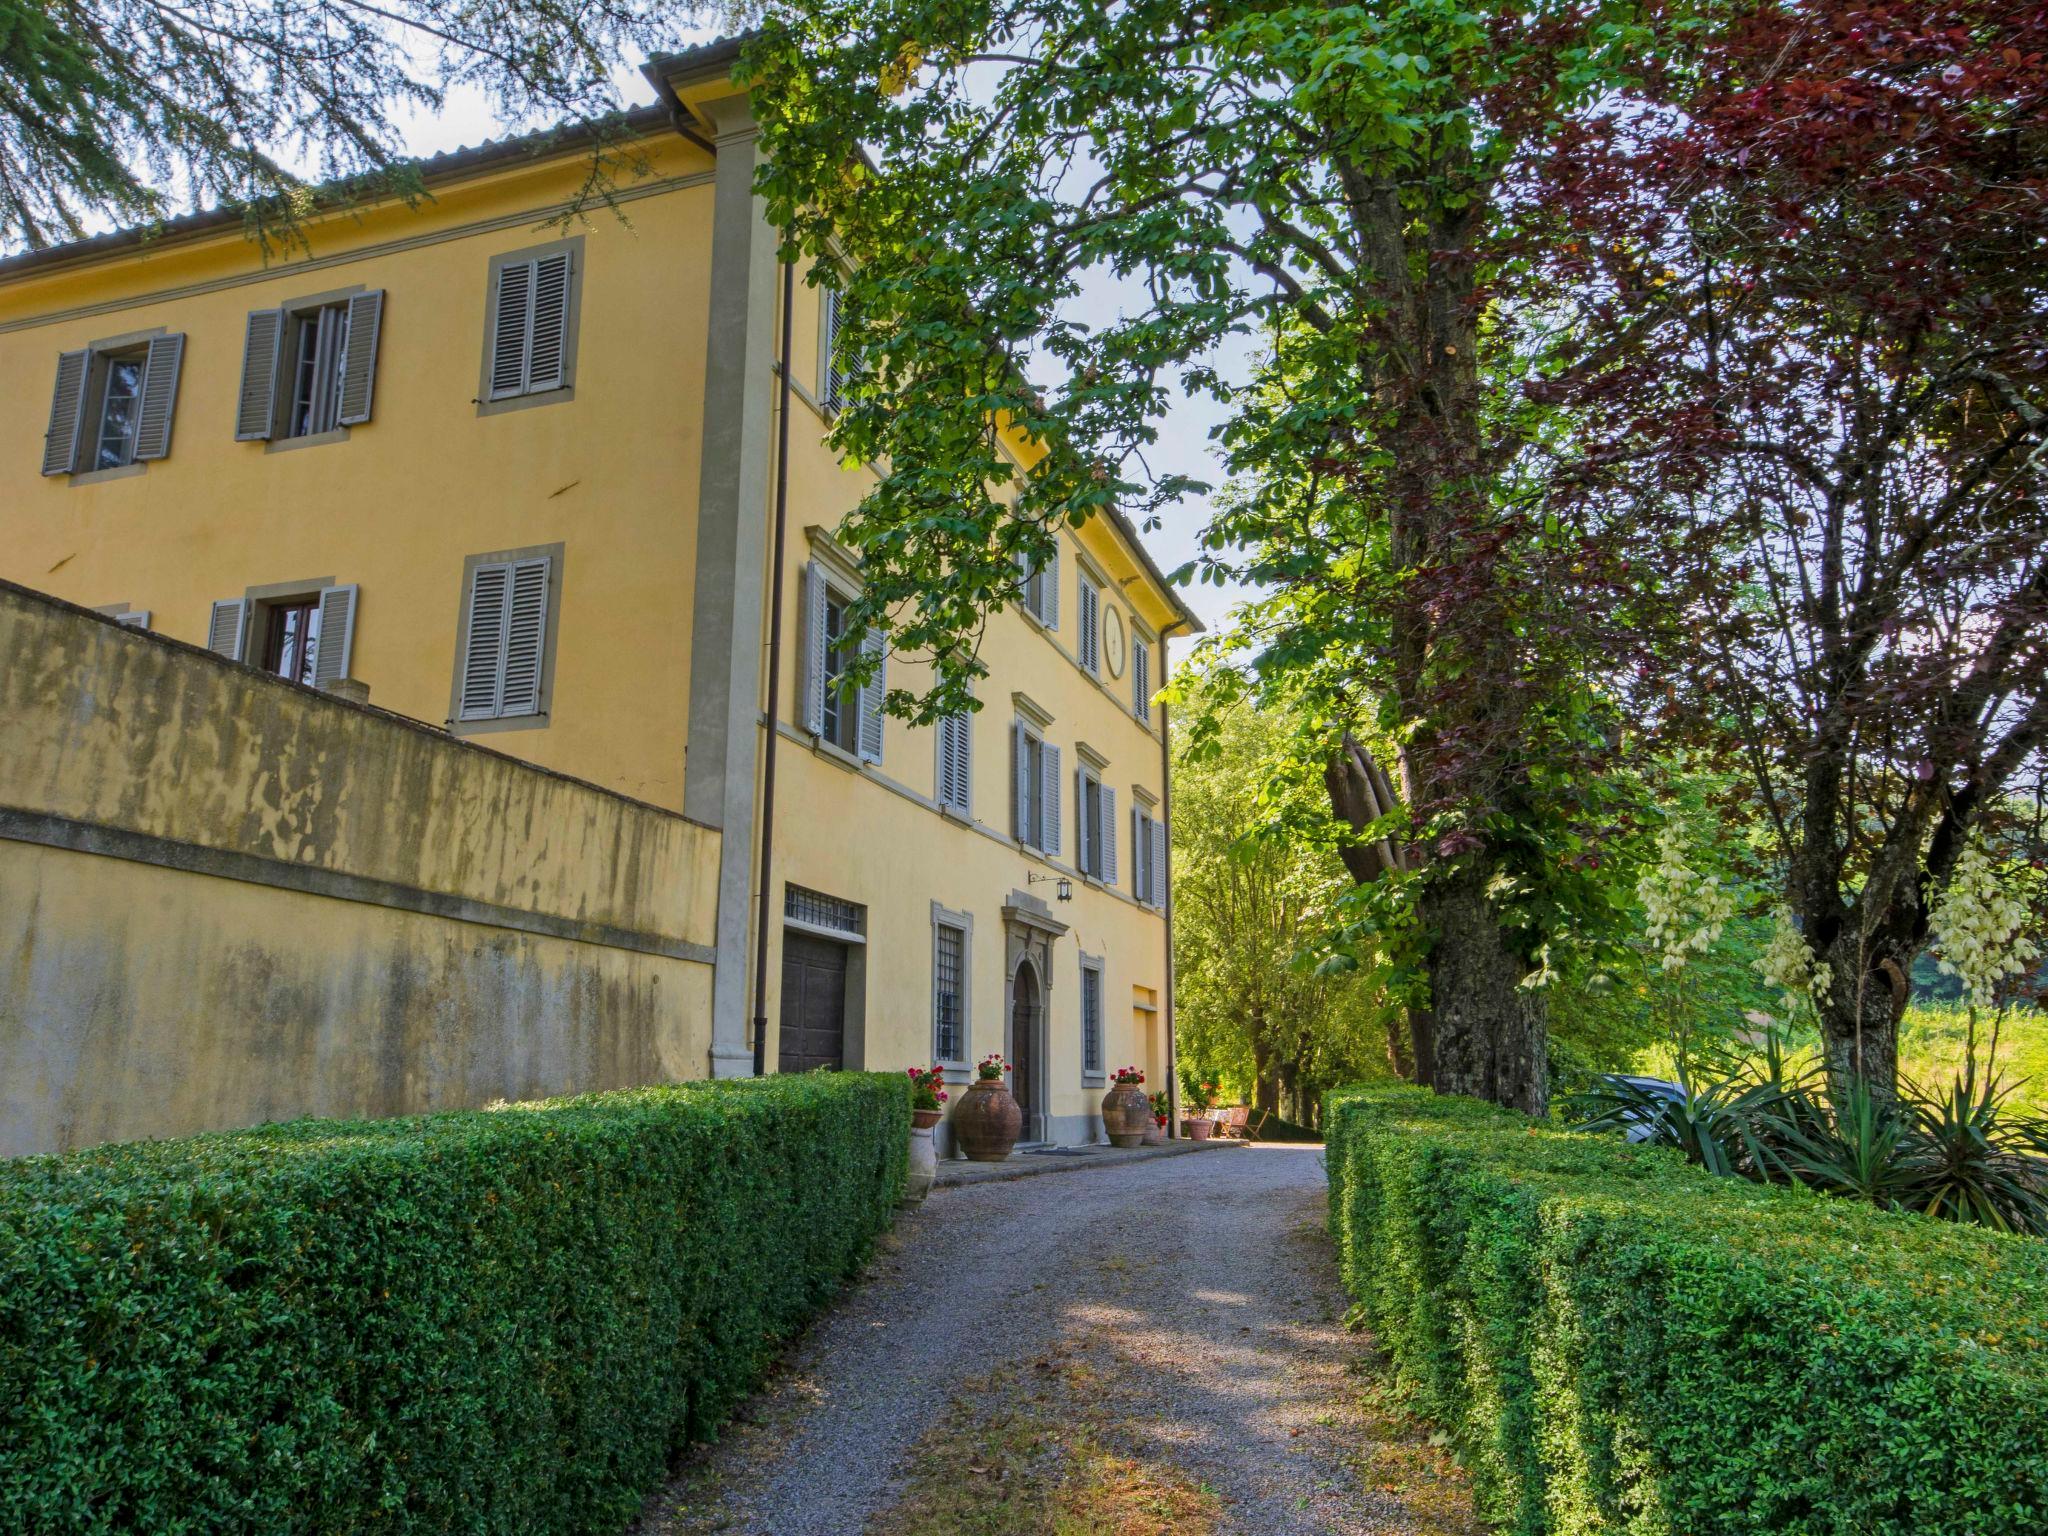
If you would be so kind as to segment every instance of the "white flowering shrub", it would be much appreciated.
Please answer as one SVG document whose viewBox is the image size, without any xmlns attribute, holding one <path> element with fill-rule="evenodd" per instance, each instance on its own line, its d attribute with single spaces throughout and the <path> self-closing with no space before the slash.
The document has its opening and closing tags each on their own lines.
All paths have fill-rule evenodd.
<svg viewBox="0 0 2048 1536">
<path fill-rule="evenodd" d="M 1716 877 L 1690 867 L 1680 830 L 1674 823 L 1665 828 L 1658 841 L 1658 861 L 1640 877 L 1635 890 L 1645 912 L 1646 936 L 1666 973 L 1680 970 L 1692 955 L 1703 955 L 1717 943 L 1734 910 L 1733 900 Z"/>
<path fill-rule="evenodd" d="M 1774 910 L 1770 941 L 1753 965 L 1766 981 L 1783 995 L 1789 1016 L 1796 1017 L 1816 1005 L 1832 983 L 1831 966 L 1817 960 L 1809 944 L 1794 923 L 1788 907 L 1781 905 Z"/>
<path fill-rule="evenodd" d="M 2024 932 L 2031 916 L 2014 883 L 2002 875 L 1981 843 L 1973 839 L 1961 856 L 1950 880 L 1929 914 L 1941 972 L 1959 978 L 1970 1006 L 1997 1007 L 2000 983 L 2025 973 L 2039 957 L 2039 948 Z"/>
</svg>

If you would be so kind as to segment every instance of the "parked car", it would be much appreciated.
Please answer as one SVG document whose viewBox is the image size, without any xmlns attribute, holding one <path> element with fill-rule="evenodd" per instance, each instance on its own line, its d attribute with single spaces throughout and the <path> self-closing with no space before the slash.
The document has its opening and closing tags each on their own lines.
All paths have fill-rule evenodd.
<svg viewBox="0 0 2048 1536">
<path fill-rule="evenodd" d="M 1679 1083 L 1647 1076 L 1608 1074 L 1604 1081 L 1633 1088 L 1646 1099 L 1653 1098 L 1674 1104 L 1683 1103 L 1686 1098 L 1685 1090 Z M 1642 1108 L 1624 1110 L 1620 1117 L 1628 1122 L 1624 1135 L 1629 1142 L 1639 1143 L 1649 1141 L 1655 1136 L 1651 1120 L 1653 1111 L 1646 1105 Z"/>
</svg>

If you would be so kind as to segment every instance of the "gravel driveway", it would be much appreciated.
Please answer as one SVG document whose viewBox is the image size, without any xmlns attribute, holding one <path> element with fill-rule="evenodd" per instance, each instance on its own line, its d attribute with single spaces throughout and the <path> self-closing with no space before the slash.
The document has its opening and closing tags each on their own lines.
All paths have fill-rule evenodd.
<svg viewBox="0 0 2048 1536">
<path fill-rule="evenodd" d="M 1110 1402 L 1119 1449 L 1188 1480 L 1215 1509 L 1215 1533 L 1455 1533 L 1472 1527 L 1455 1470 L 1384 1404 L 1371 1344 L 1343 1329 L 1345 1305 L 1323 1227 L 1325 1184 L 1320 1147 L 1234 1147 L 1141 1163 L 936 1191 L 919 1212 L 903 1217 L 864 1281 L 811 1330 L 721 1443 L 700 1454 L 646 1510 L 640 1536 L 686 1536 L 713 1531 L 782 1536 L 861 1532 L 902 1497 L 907 1472 L 930 1461 L 929 1435 L 950 1416 L 973 1412 L 997 1380 L 1076 1357 L 1089 1363 L 1092 1406 Z"/>
</svg>

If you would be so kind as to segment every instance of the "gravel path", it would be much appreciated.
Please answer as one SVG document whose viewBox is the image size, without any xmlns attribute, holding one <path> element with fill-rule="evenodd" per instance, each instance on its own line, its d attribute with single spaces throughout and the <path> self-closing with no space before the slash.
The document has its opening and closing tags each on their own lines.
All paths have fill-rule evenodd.
<svg viewBox="0 0 2048 1536">
<path fill-rule="evenodd" d="M 1464 1531 L 1454 1473 L 1376 1406 L 1368 1344 L 1342 1328 L 1345 1303 L 1322 1228 L 1325 1188 L 1320 1147 L 1251 1147 L 1055 1176 L 935 1191 L 921 1211 L 903 1218 L 864 1282 L 813 1328 L 734 1428 L 649 1505 L 640 1536 L 681 1536 L 710 1531 L 785 1536 L 857 1533 L 896 1496 L 908 1454 L 965 1379 L 1004 1359 L 1022 1364 L 1046 1353 L 1082 1351 L 1104 1378 L 1130 1384 L 1118 1431 L 1132 1453 L 1174 1466 L 1217 1496 L 1220 1532 L 1312 1536 Z"/>
</svg>

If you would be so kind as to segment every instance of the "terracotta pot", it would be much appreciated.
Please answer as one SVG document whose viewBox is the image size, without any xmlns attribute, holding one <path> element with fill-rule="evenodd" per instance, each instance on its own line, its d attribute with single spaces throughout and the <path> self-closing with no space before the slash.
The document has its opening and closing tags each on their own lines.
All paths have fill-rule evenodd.
<svg viewBox="0 0 2048 1536">
<path fill-rule="evenodd" d="M 943 1117 L 943 1111 L 938 1109 L 912 1109 L 912 1126 L 917 1129 L 929 1129 L 938 1125 Z"/>
<path fill-rule="evenodd" d="M 1216 1126 L 1212 1118 L 1183 1118 L 1182 1126 L 1183 1134 L 1194 1140 L 1200 1141 L 1209 1139 Z"/>
<path fill-rule="evenodd" d="M 952 1115 L 951 1124 L 959 1146 L 969 1160 L 981 1162 L 1000 1162 L 1009 1155 L 1022 1130 L 1022 1116 L 1020 1108 L 1004 1082 L 997 1080 L 978 1080 L 968 1086 Z"/>
<path fill-rule="evenodd" d="M 1166 1140 L 1165 1127 L 1156 1116 L 1148 1115 L 1143 1135 L 1143 1145 L 1161 1145 Z"/>
<path fill-rule="evenodd" d="M 919 1205 L 925 1199 L 933 1185 L 937 1171 L 933 1129 L 927 1126 L 912 1128 L 909 1140 L 909 1155 L 902 1203 L 907 1206 Z"/>
<path fill-rule="evenodd" d="M 1106 1133 L 1112 1145 L 1119 1148 L 1135 1148 L 1143 1144 L 1146 1128 L 1153 1120 L 1150 1097 L 1140 1085 L 1133 1083 L 1112 1085 L 1101 1100 L 1101 1111 Z"/>
</svg>

